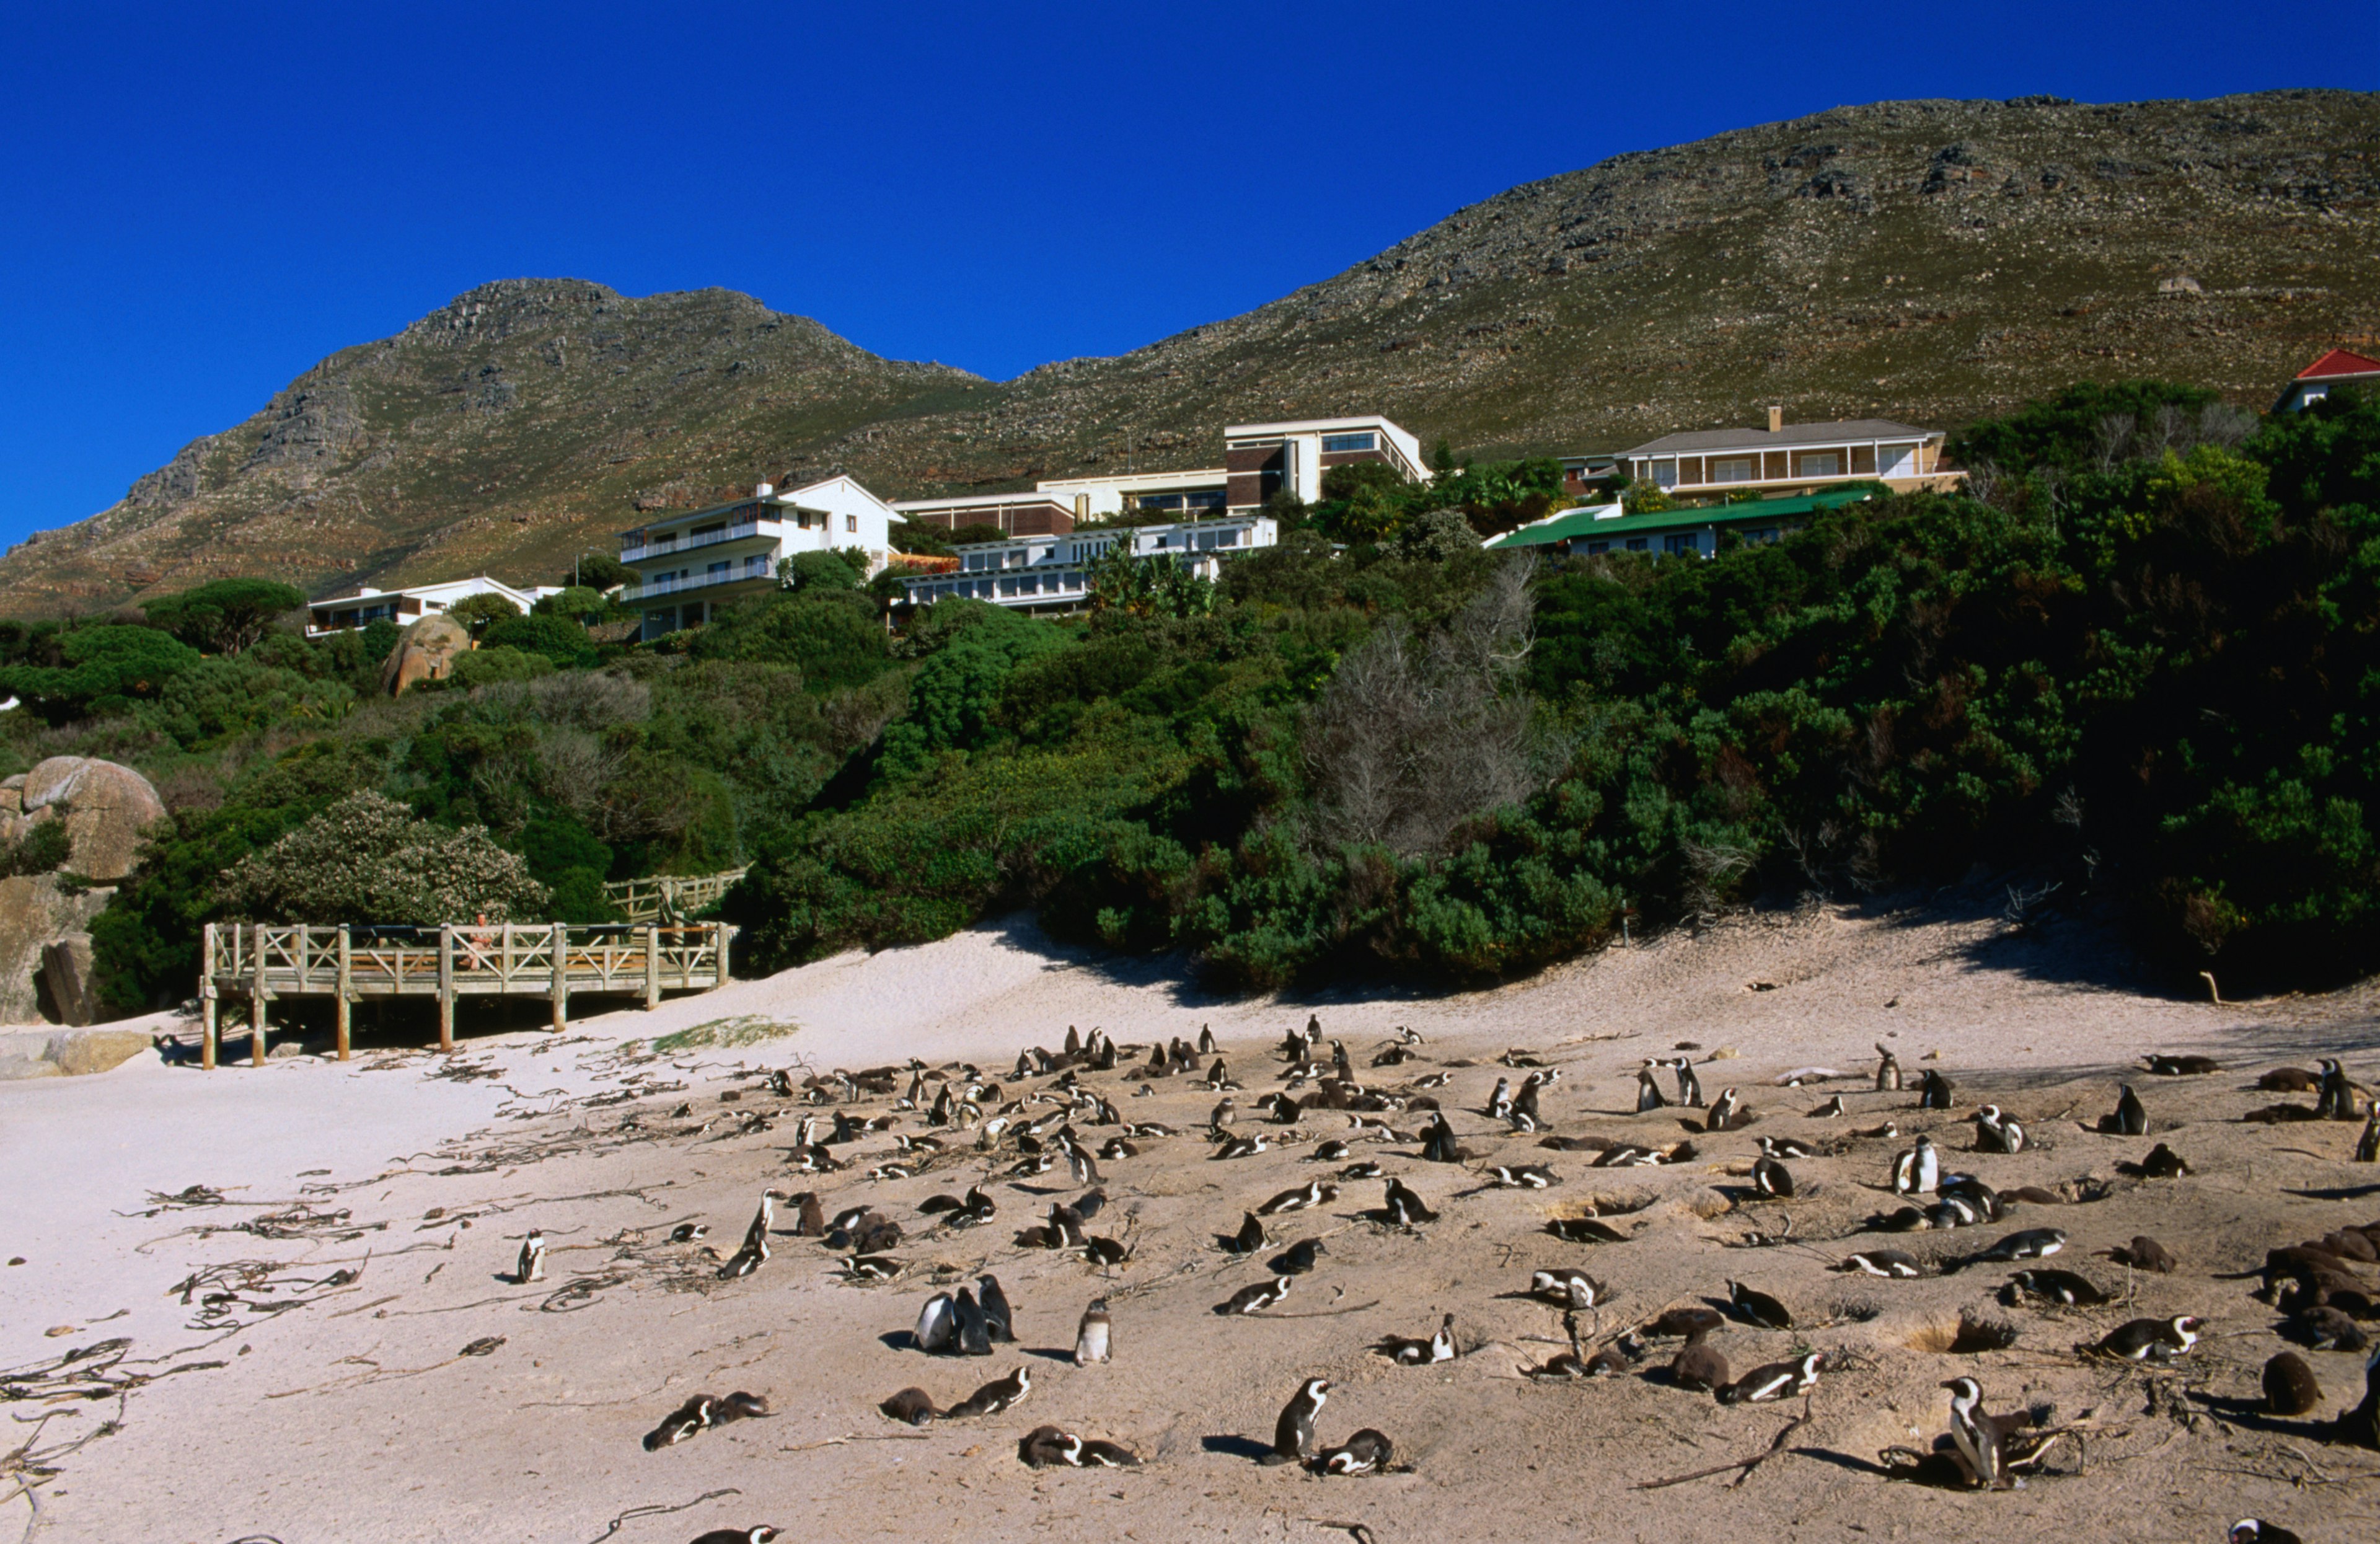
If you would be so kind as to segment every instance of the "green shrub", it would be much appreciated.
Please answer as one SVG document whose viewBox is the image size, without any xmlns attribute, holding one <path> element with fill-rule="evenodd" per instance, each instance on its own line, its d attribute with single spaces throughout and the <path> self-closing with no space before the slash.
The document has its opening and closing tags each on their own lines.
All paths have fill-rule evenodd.
<svg viewBox="0 0 2380 1544">
<path fill-rule="evenodd" d="M 0 877 L 34 876 L 57 871 L 68 859 L 71 843 L 63 821 L 54 819 L 32 823 L 17 842 L 0 850 Z"/>
</svg>

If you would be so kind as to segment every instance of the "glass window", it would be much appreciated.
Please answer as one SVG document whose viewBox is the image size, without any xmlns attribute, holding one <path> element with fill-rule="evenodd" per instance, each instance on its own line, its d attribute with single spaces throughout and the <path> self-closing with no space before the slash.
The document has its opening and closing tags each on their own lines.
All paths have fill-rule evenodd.
<svg viewBox="0 0 2380 1544">
<path fill-rule="evenodd" d="M 1183 507 L 1189 509 L 1220 510 L 1226 506 L 1226 493 L 1221 489 L 1189 492 L 1183 495 Z"/>
<path fill-rule="evenodd" d="M 856 514 L 847 514 L 846 518 L 846 531 L 854 533 L 857 532 L 859 529 Z"/>
<path fill-rule="evenodd" d="M 1608 541 L 1589 541 L 1586 547 L 1587 555 L 1600 555 L 1608 553 L 1610 549 L 1610 544 Z"/>
<path fill-rule="evenodd" d="M 1833 452 L 1803 453 L 1801 458 L 1801 469 L 1799 475 L 1806 477 L 1829 477 L 1838 475 L 1839 456 Z"/>
<path fill-rule="evenodd" d="M 1144 510 L 1178 510 L 1184 507 L 1184 499 L 1183 494 L 1142 494 L 1137 501 L 1137 507 Z"/>
<path fill-rule="evenodd" d="M 1668 488 L 1675 486 L 1678 480 L 1677 462 L 1673 459 L 1655 460 L 1652 465 L 1652 480 L 1658 487 Z"/>
<path fill-rule="evenodd" d="M 1626 539 L 1626 551 L 1634 552 L 1648 552 L 1649 542 L 1647 538 L 1639 537 Z"/>
<path fill-rule="evenodd" d="M 1377 436 L 1372 432 L 1324 435 L 1321 443 L 1324 453 L 1338 453 L 1369 451 L 1377 448 Z"/>
<path fill-rule="evenodd" d="M 1715 459 L 1711 464 L 1710 480 L 1718 483 L 1750 481 L 1754 479 L 1753 463 L 1749 458 Z"/>
<path fill-rule="evenodd" d="M 1662 541 L 1665 553 L 1672 554 L 1699 553 L 1699 537 L 1695 532 L 1667 534 Z"/>
</svg>

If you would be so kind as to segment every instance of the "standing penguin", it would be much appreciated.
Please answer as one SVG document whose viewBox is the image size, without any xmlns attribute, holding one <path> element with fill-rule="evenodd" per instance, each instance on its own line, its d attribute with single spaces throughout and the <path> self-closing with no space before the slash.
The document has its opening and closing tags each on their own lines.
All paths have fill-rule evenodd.
<svg viewBox="0 0 2380 1544">
<path fill-rule="evenodd" d="M 1076 1366 L 1083 1367 L 1094 1362 L 1110 1363 L 1111 1353 L 1111 1323 L 1105 1298 L 1091 1301 L 1081 1318 L 1074 1357 Z"/>
<path fill-rule="evenodd" d="M 1670 1063 L 1677 1082 L 1677 1103 L 1688 1107 L 1701 1107 L 1705 1102 L 1699 1081 L 1689 1056 L 1681 1053 Z"/>
<path fill-rule="evenodd" d="M 1013 1343 L 1016 1338 L 1013 1331 L 1013 1315 L 1009 1303 L 995 1275 L 987 1273 L 978 1279 L 979 1305 L 986 1318 L 988 1332 L 991 1340 Z"/>
<path fill-rule="evenodd" d="M 2007 1489 L 2013 1483 L 2007 1472 L 2007 1433 L 2004 1422 L 1986 1415 L 1982 1408 L 1982 1390 L 1974 1378 L 1961 1377 L 1941 1384 L 1952 1393 L 1949 1428 L 1957 1450 L 1969 1471 L 1986 1491 Z"/>
<path fill-rule="evenodd" d="M 1635 1110 L 1640 1114 L 1663 1107 L 1667 1102 L 1653 1075 L 1658 1064 L 1648 1058 L 1641 1067 L 1638 1076 L 1639 1083 Z"/>
<path fill-rule="evenodd" d="M 1921 1086 L 1920 1109 L 1947 1111 L 1950 1108 L 1954 1085 L 1937 1069 L 1927 1068 Z"/>
<path fill-rule="evenodd" d="M 1528 1132 L 1536 1130 L 1542 1123 L 1538 1106 L 1539 1091 L 1545 1083 L 1537 1073 L 1532 1073 L 1524 1080 L 1508 1112 L 1508 1118 L 1516 1131 Z"/>
<path fill-rule="evenodd" d="M 1486 1113 L 1490 1119 L 1509 1119 L 1512 1107 L 1510 1080 L 1506 1077 L 1500 1076 L 1488 1100 Z"/>
<path fill-rule="evenodd" d="M 1409 1226 L 1417 1222 L 1436 1222 L 1438 1213 L 1399 1179 L 1391 1177 L 1386 1183 L 1386 1194 L 1383 1210 L 1388 1221 L 1395 1224 Z"/>
<path fill-rule="evenodd" d="M 1939 1161 L 1928 1137 L 1921 1133 L 1915 1139 L 1914 1147 L 1897 1157 L 1891 1171 L 1892 1188 L 1897 1194 L 1912 1195 L 1932 1192 L 1937 1188 L 1939 1178 Z"/>
<path fill-rule="evenodd" d="M 953 1309 L 956 1332 L 956 1350 L 963 1356 L 990 1356 L 991 1346 L 989 1321 L 981 1307 L 968 1288 L 962 1286 L 953 1297 Z"/>
<path fill-rule="evenodd" d="M 2119 1100 L 2108 1127 L 2114 1133 L 2128 1136 L 2141 1136 L 2146 1134 L 2147 1118 L 2144 1107 L 2131 1085 L 2126 1084 L 2120 1087 Z"/>
<path fill-rule="evenodd" d="M 1880 1059 L 1875 1076 L 1874 1088 L 1877 1091 L 1900 1091 L 1903 1086 L 1901 1069 L 1894 1052 L 1880 1042 L 1875 1042 Z"/>
<path fill-rule="evenodd" d="M 1216 1052 L 1217 1043 L 1209 1027 L 1203 1024 L 1197 1044 L 1198 1052 L 1202 1055 L 1211 1055 Z"/>
<path fill-rule="evenodd" d="M 546 1241 L 540 1230 L 532 1226 L 525 1238 L 517 1258 L 515 1279 L 516 1285 L 544 1281 Z"/>
<path fill-rule="evenodd" d="M 2012 1154 L 2023 1151 L 2027 1144 L 2025 1130 L 2014 1118 L 2005 1115 L 1997 1105 L 1985 1104 L 1975 1114 L 1977 1150 Z"/>
<path fill-rule="evenodd" d="M 2380 1161 L 2380 1107 L 2376 1107 L 2367 1120 L 2353 1154 L 2353 1161 L 2364 1163 Z"/>
<path fill-rule="evenodd" d="M 1724 1131 L 1736 1120 L 1742 1110 L 1741 1100 L 1736 1088 L 1730 1087 L 1723 1089 L 1718 1100 L 1711 1105 L 1706 1123 L 1706 1130 L 1713 1132 Z"/>
<path fill-rule="evenodd" d="M 2323 1058 L 2317 1063 L 2321 1072 L 2316 1108 L 2316 1118 L 2341 1121 L 2352 1120 L 2357 1112 L 2357 1104 L 2352 1085 L 2344 1073 L 2340 1061 L 2335 1058 Z"/>
<path fill-rule="evenodd" d="M 1269 1465 L 1294 1464 L 1312 1454 L 1316 1441 L 1316 1423 L 1332 1384 L 1326 1379 L 1318 1377 L 1305 1380 L 1281 1411 L 1277 1422 L 1272 1452 L 1262 1461 Z"/>
<path fill-rule="evenodd" d="M 921 1310 L 914 1333 L 915 1343 L 918 1350 L 938 1354 L 951 1346 L 955 1328 L 953 1296 L 942 1292 L 929 1298 Z"/>
</svg>

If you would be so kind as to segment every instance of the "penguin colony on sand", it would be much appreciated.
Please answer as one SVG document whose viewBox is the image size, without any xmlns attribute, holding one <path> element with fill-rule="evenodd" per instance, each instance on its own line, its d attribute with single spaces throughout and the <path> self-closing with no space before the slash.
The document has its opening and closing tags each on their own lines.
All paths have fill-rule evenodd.
<svg viewBox="0 0 2380 1544">
<path fill-rule="evenodd" d="M 806 1115 L 788 1161 L 796 1173 L 832 1173 L 849 1167 L 832 1149 L 910 1117 L 929 1129 L 894 1137 L 920 1169 L 960 1150 L 970 1129 L 974 1156 L 1013 1178 L 1064 1172 L 1084 1192 L 1014 1235 L 1020 1246 L 1072 1252 L 1103 1270 L 1129 1260 L 1131 1242 L 1092 1233 L 1109 1202 L 1081 1125 L 1118 1128 L 1100 1151 L 1112 1162 L 1177 1133 L 1157 1123 L 1130 1123 L 1083 1075 L 1112 1072 L 1145 1094 L 1155 1078 L 1200 1076 L 1203 1088 L 1244 1091 L 1208 1034 L 1141 1050 L 1069 1029 L 1063 1052 L 1024 1052 L 1006 1088 L 970 1066 L 929 1072 L 921 1064 L 771 1082 L 778 1093 L 824 1106 L 891 1098 L 892 1112 L 864 1120 L 837 1108 L 831 1130 Z M 1444 1072 L 1385 1090 L 1360 1082 L 1342 1041 L 1323 1057 L 1317 1018 L 1281 1046 L 1282 1088 L 1253 1102 L 1265 1124 L 1285 1128 L 1323 1112 L 1345 1117 L 1351 1137 L 1318 1140 L 1307 1159 L 1342 1166 L 1252 1206 L 1212 1246 L 1228 1258 L 1275 1250 L 1266 1274 L 1213 1306 L 1222 1318 L 1266 1314 L 1281 1304 L 1327 1251 L 1320 1236 L 1276 1241 L 1266 1223 L 1333 1206 L 1346 1184 L 1378 1181 L 1382 1201 L 1364 1214 L 1378 1229 L 1419 1232 L 1442 1217 L 1419 1187 L 1372 1160 L 1352 1161 L 1351 1141 L 1419 1145 L 1407 1158 L 1453 1166 L 1474 1161 L 1435 1095 Z M 1790 1304 L 1749 1281 L 1726 1280 L 1724 1307 L 1680 1304 L 1627 1327 L 1590 1353 L 1579 1326 L 1612 1303 L 1611 1287 L 1581 1269 L 1536 1270 L 1521 1295 L 1560 1310 L 1568 1350 L 1520 1373 L 1538 1382 L 1643 1373 L 1731 1406 L 1806 1397 L 1828 1369 L 1828 1353 L 1801 1343 L 1792 1356 L 1736 1372 L 1715 1339 L 1733 1321 L 1756 1330 L 1805 1334 Z M 2288 1317 L 2288 1332 L 2310 1347 L 2363 1351 L 2362 1323 L 2379 1318 L 2380 1221 L 2267 1252 L 2257 1295 Z M 2000 1299 L 2053 1310 L 2108 1308 L 2123 1296 L 2076 1270 L 2043 1263 L 2068 1246 L 2063 1228 L 2009 1229 L 1982 1247 L 1919 1254 L 1874 1245 L 1842 1253 L 1830 1270 L 1889 1282 L 2010 1264 Z M 1886 1459 L 1985 1492 L 2023 1486 L 2070 1433 L 2041 1409 L 1992 1412 L 1977 1378 L 1947 1380 L 1947 1430 L 1932 1455 L 1888 1449 Z M 1870 1218 L 1869 1232 L 1953 1232 L 1998 1222 L 2018 1207 L 2069 1204 L 2074 1198 L 2025 1185 L 2004 1190 L 1946 1165 L 1946 1154 L 1922 1131 L 1869 1184 L 1902 1205 Z M 905 1227 L 873 1206 L 850 1207 L 829 1220 L 818 1194 L 769 1191 L 717 1277 L 735 1282 L 769 1265 L 780 1199 L 796 1207 L 794 1233 L 840 1253 L 846 1279 L 876 1282 L 900 1276 Z M 1312 1375 L 1289 1396 L 1260 1462 L 1340 1477 L 1396 1468 L 1391 1438 L 1367 1427 L 1330 1446 L 1320 1437 L 1335 1384 Z M 925 1300 L 907 1339 L 928 1356 L 984 1356 L 1016 1341 L 1014 1310 L 997 1276 L 989 1271 Z M 2258 1079 L 2262 1090 L 2316 1094 L 2315 1107 L 2276 1106 L 2248 1119 L 2362 1121 L 2359 1161 L 2380 1160 L 2380 1107 L 2332 1059 L 2313 1074 L 2284 1068 Z M 1699 1109 L 1690 1132 L 1731 1132 L 1759 1118 L 1731 1087 L 1707 1104 L 1690 1057 L 1646 1058 L 1637 1071 L 1636 1112 Z M 2079 1356 L 2155 1368 L 2182 1364 L 2205 1335 L 2200 1316 L 2135 1317 L 2075 1347 Z M 946 1406 L 913 1385 L 880 1402 L 886 1417 L 913 1426 L 1012 1415 L 1034 1393 L 1031 1365 L 1023 1362 Z M 1548 1132 L 1539 1096 L 1560 1074 L 1516 1050 L 1500 1060 L 1524 1078 L 1500 1076 L 1479 1112 L 1512 1135 Z M 1031 1467 L 1138 1468 L 1142 1458 L 1124 1444 L 1044 1424 L 1019 1437 L 1017 1458 Z M 1748 1196 L 1779 1202 L 1806 1192 L 1790 1165 L 1841 1160 L 1852 1145 L 1761 1136 Z M 657 1453 L 716 1427 L 772 1414 L 763 1395 L 690 1396 L 643 1439 Z M 2263 1407 L 2273 1417 L 2307 1417 L 2324 1403 L 2314 1368 L 2296 1351 L 2282 1351 L 2263 1367 Z M 1429 1334 L 1384 1336 L 1371 1350 L 1397 1367 L 1436 1367 L 1463 1356 L 1451 1310 Z M 2318 1430 L 2329 1440 L 2380 1450 L 2380 1350 L 2364 1362 L 2362 1400 Z M 1666 1147 L 1546 1134 L 1540 1147 L 1650 1165 L 1695 1157 L 1692 1141 Z M 918 1205 L 931 1229 L 957 1231 L 990 1223 L 1000 1203 L 979 1185 Z M 1215 1105 L 1207 1130 L 1220 1160 L 1266 1150 L 1270 1144 L 1234 1099 Z M 1111 1295 L 1082 1310 L 1071 1361 L 1086 1370 L 1116 1356 Z M 1975 1154 L 2026 1152 L 2032 1138 L 2014 1115 L 1987 1103 L 1971 1114 Z M 2155 1124 L 2136 1086 L 2122 1085 L 2113 1109 L 2083 1129 L 2142 1137 Z M 2097 1252 L 2131 1271 L 2172 1274 L 2180 1262 L 2144 1234 Z M 1559 1185 L 1549 1165 L 1480 1163 L 1480 1191 Z M 1572 1244 L 1624 1245 L 1634 1234 L 1591 1215 L 1551 1220 L 1547 1231 Z M 2300 1536 L 2275 1523 L 2245 1517 L 2227 1532 L 2231 1544 L 2292 1544 Z M 1916 1109 L 1951 1111 L 1956 1085 L 1931 1067 L 1918 1080 Z M 516 1281 L 543 1280 L 547 1241 L 531 1228 L 516 1257 Z M 2205 1057 L 2147 1057 L 2154 1076 L 2203 1076 L 2220 1069 Z M 2162 1143 L 2129 1173 L 2167 1179 L 2190 1169 Z M 1412 1061 L 1422 1038 L 1406 1029 L 1370 1061 L 1376 1068 Z M 1874 1093 L 1907 1088 L 1898 1058 L 1879 1043 Z M 776 1528 L 707 1532 L 694 1544 L 769 1544 Z M 1814 1066 L 1778 1078 L 1780 1087 L 1849 1076 Z M 679 1223 L 673 1242 L 699 1241 L 707 1224 Z M 1890 1118 L 1858 1139 L 1892 1140 L 1899 1125 Z M 1809 1118 L 1845 1117 L 1840 1092 Z M 1791 1216 L 1779 1233 L 1751 1235 L 1753 1245 L 1788 1242 Z M 1680 1342 L 1665 1363 L 1652 1357 L 1654 1341 Z M 909 1177 L 911 1167 L 887 1164 L 877 1177 Z"/>
</svg>

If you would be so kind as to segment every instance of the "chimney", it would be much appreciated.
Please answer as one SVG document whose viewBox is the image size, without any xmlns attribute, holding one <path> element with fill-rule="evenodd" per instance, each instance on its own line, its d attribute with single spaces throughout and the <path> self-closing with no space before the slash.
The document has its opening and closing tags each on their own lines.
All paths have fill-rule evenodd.
<svg viewBox="0 0 2380 1544">
<path fill-rule="evenodd" d="M 766 499 L 773 495 L 774 490 L 772 483 L 762 481 L 756 486 L 755 497 L 759 499 Z M 1772 408 L 1772 419 L 1776 410 Z"/>
<path fill-rule="evenodd" d="M 1783 410 L 1781 406 L 1771 405 L 1767 408 L 1767 431 L 1772 433 L 1779 432 L 1783 426 Z"/>
</svg>

